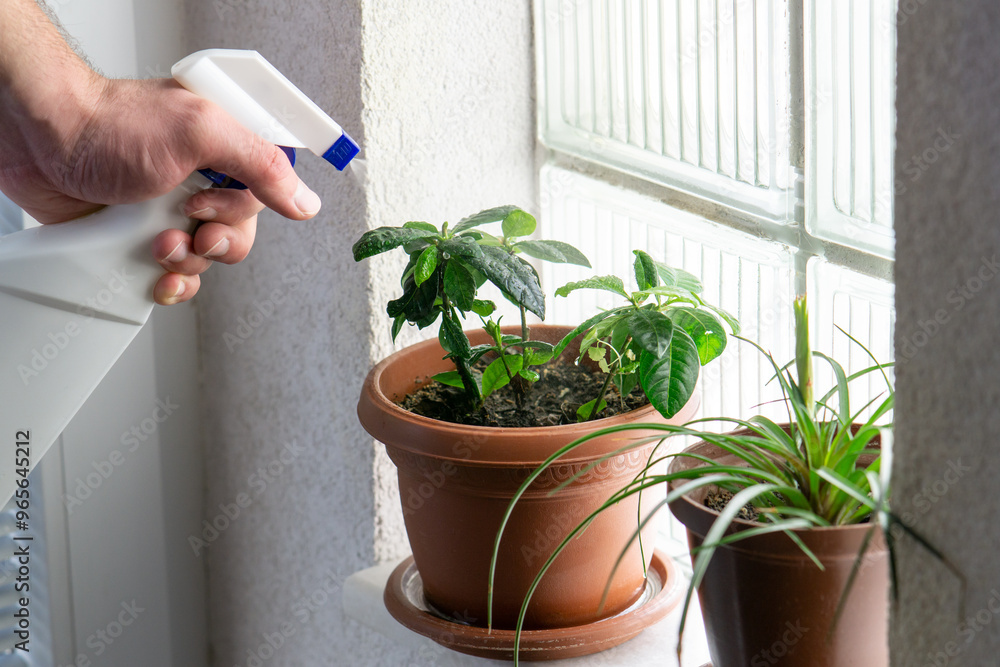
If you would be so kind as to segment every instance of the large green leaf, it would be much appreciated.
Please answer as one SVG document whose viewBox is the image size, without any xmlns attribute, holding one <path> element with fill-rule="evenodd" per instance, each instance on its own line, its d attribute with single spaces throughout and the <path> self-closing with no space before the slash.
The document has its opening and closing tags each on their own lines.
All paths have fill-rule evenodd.
<svg viewBox="0 0 1000 667">
<path fill-rule="evenodd" d="M 517 375 L 522 367 L 522 358 L 518 355 L 505 355 L 492 361 L 483 372 L 482 379 L 482 395 L 485 397 L 489 395 L 494 391 L 508 384 L 511 378 L 506 374 L 508 369 L 512 375 Z"/>
<path fill-rule="evenodd" d="M 379 254 L 415 240 L 435 236 L 437 232 L 432 232 L 424 229 L 391 227 L 381 227 L 367 232 L 354 244 L 352 250 L 355 261 L 359 261 L 365 258 Z"/>
<path fill-rule="evenodd" d="M 535 258 L 556 263 L 566 263 L 578 265 L 590 268 L 591 264 L 584 254 L 571 245 L 560 241 L 546 240 L 527 240 L 513 244 L 515 249 Z"/>
<path fill-rule="evenodd" d="M 503 249 L 490 246 L 480 246 L 466 237 L 452 238 L 440 244 L 442 251 L 461 257 L 462 261 L 483 274 L 488 280 L 501 289 L 510 300 L 517 305 L 523 306 L 543 319 L 545 315 L 544 297 L 534 269 L 525 261 L 507 252 Z"/>
<path fill-rule="evenodd" d="M 490 223 L 502 220 L 513 211 L 519 208 L 512 205 L 506 205 L 483 210 L 478 213 L 460 220 L 451 231 L 454 235 L 464 230 L 484 224 Z"/>
<path fill-rule="evenodd" d="M 720 355 L 725 350 L 727 343 L 727 337 L 721 322 L 711 314 L 705 311 L 687 308 L 671 308 L 667 313 L 676 326 L 683 328 L 691 337 L 697 346 L 701 364 L 705 365 Z"/>
<path fill-rule="evenodd" d="M 664 356 L 669 349 L 674 327 L 671 318 L 655 310 L 641 309 L 634 312 L 628 319 L 628 331 L 632 338 L 642 350 L 658 358 Z"/>
<path fill-rule="evenodd" d="M 433 275 L 438 263 L 438 250 L 437 246 L 431 245 L 424 249 L 419 256 L 414 269 L 414 279 L 417 285 L 421 285 Z"/>
<path fill-rule="evenodd" d="M 567 296 L 574 291 L 581 289 L 595 289 L 609 291 L 629 299 L 629 295 L 625 289 L 624 284 L 621 279 L 616 276 L 598 276 L 575 282 L 568 283 L 557 289 L 555 293 L 556 296 Z"/>
<path fill-rule="evenodd" d="M 528 236 L 534 233 L 537 224 L 535 218 L 528 213 L 520 209 L 515 209 L 508 214 L 502 221 L 502 232 L 506 238 Z"/>
<path fill-rule="evenodd" d="M 698 351 L 694 342 L 686 332 L 679 328 L 674 328 L 668 352 L 660 358 L 644 350 L 640 353 L 639 381 L 650 403 L 666 418 L 674 417 L 689 399 L 695 388 L 700 368 Z"/>
<path fill-rule="evenodd" d="M 443 284 L 445 293 L 454 305 L 460 310 L 467 312 L 474 309 L 475 303 L 476 286 L 474 279 L 466 268 L 459 261 L 449 261 L 444 270 Z"/>
<path fill-rule="evenodd" d="M 636 257 L 634 264 L 634 273 L 639 290 L 646 290 L 650 288 L 655 287 L 659 284 L 659 279 L 655 262 L 649 254 L 641 250 L 633 250 Z"/>
</svg>

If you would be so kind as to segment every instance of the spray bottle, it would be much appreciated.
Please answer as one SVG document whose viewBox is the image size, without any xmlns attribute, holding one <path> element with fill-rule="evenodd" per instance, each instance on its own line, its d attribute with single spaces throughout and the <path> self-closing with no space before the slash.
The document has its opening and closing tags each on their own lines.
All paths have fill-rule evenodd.
<svg viewBox="0 0 1000 667">
<path fill-rule="evenodd" d="M 0 442 L 6 454 L 0 459 L 0 506 L 13 496 L 18 483 L 46 452 L 150 317 L 153 306 L 152 288 L 164 269 L 151 257 L 151 242 L 157 234 L 172 227 L 193 231 L 196 223 L 183 214 L 183 204 L 192 193 L 210 187 L 246 187 L 223 174 L 201 169 L 169 194 L 137 204 L 112 206 L 71 222 L 32 228 L 0 238 Z M 172 67 L 171 74 L 186 89 L 223 107 L 235 119 L 262 138 L 282 147 L 294 165 L 294 148 L 304 147 L 343 170 L 359 150 L 357 144 L 322 110 L 255 51 L 212 49 L 191 54 Z"/>
</svg>

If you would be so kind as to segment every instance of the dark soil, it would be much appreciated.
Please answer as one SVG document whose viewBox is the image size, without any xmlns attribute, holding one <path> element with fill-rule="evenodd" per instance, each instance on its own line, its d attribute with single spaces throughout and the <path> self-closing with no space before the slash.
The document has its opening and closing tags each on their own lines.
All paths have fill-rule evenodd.
<svg viewBox="0 0 1000 667">
<path fill-rule="evenodd" d="M 732 493 L 723 489 L 712 489 L 706 496 L 704 503 L 709 508 L 718 512 L 722 512 L 733 497 Z M 748 503 L 739 511 L 738 518 L 750 521 L 758 521 L 758 513 L 752 504 Z"/>
<path fill-rule="evenodd" d="M 431 382 L 405 398 L 401 406 L 411 412 L 438 420 L 469 425 L 504 427 L 534 427 L 577 423 L 577 408 L 596 397 L 604 381 L 604 373 L 594 373 L 585 367 L 576 365 L 561 358 L 556 362 L 532 369 L 539 372 L 540 380 L 531 385 L 522 410 L 517 408 L 512 388 L 508 386 L 490 395 L 481 410 L 468 415 L 463 409 L 463 390 L 435 382 Z M 649 403 L 638 386 L 623 401 L 612 382 L 605 397 L 608 406 L 597 416 L 602 418 L 629 411 Z"/>
</svg>

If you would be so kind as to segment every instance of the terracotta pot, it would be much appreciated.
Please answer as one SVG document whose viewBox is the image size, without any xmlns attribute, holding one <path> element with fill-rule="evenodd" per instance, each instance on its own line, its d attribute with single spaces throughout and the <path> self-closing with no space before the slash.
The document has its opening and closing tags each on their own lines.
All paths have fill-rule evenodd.
<svg viewBox="0 0 1000 667">
<path fill-rule="evenodd" d="M 793 531 L 823 563 L 826 570 L 820 570 L 787 535 L 780 533 L 752 537 L 716 550 L 698 592 L 714 667 L 841 667 L 848 666 L 881 667 L 888 666 L 888 552 L 881 531 L 873 537 L 838 623 L 830 634 L 835 611 L 866 533 L 873 527 L 868 524 Z M 703 487 L 670 504 L 671 511 L 686 527 L 691 548 L 699 547 L 718 514 L 702 504 L 709 490 Z M 685 449 L 725 464 L 740 465 L 743 461 L 704 441 Z M 670 473 L 702 465 L 696 460 L 677 456 L 670 466 Z M 758 524 L 738 519 L 731 530 L 736 532 Z"/>
<path fill-rule="evenodd" d="M 435 374 L 453 368 L 436 340 L 428 340 L 394 354 L 376 366 L 366 379 L 357 411 L 362 424 L 371 435 L 383 443 L 398 470 L 399 489 L 408 537 L 428 603 L 448 617 L 483 627 L 486 623 L 489 561 L 501 518 L 517 488 L 552 452 L 596 428 L 594 423 L 532 428 L 498 428 L 458 425 L 430 419 L 403 410 L 396 403 Z M 512 629 L 530 583 L 555 548 L 576 525 L 645 466 L 652 444 L 611 458 L 552 498 L 548 492 L 590 463 L 626 444 L 624 436 L 592 440 L 550 469 L 526 492 L 507 526 L 497 567 L 494 607 L 494 628 Z M 531 602 L 525 628 L 540 629 L 586 624 L 621 612 L 640 596 L 645 582 L 638 547 L 635 543 L 612 581 L 605 606 L 599 605 L 615 560 L 637 525 L 638 500 L 633 497 L 604 513 L 559 556 L 542 581 Z M 651 406 L 597 422 L 598 426 L 646 421 L 659 418 Z M 531 337 L 555 343 L 571 328 L 535 325 Z M 674 420 L 679 423 L 690 419 L 698 403 L 693 399 Z M 473 345 L 488 342 L 483 331 L 467 332 Z M 646 434 L 638 431 L 628 433 L 630 439 Z M 646 541 L 647 553 L 652 551 L 652 541 Z M 564 354 L 575 355 L 578 350 L 568 349 Z"/>
</svg>

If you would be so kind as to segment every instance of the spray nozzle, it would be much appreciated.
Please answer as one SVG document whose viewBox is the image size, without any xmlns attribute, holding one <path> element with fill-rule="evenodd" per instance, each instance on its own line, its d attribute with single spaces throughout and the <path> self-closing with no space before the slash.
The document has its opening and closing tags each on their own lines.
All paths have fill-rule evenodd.
<svg viewBox="0 0 1000 667">
<path fill-rule="evenodd" d="M 172 67 L 171 74 L 186 89 L 219 105 L 244 126 L 262 138 L 283 148 L 294 166 L 294 147 L 305 147 L 342 171 L 359 152 L 359 146 L 337 123 L 256 51 L 246 50 L 208 49 L 187 56 Z M 205 176 L 222 187 L 245 187 L 239 182 L 212 170 L 202 170 Z"/>
</svg>

